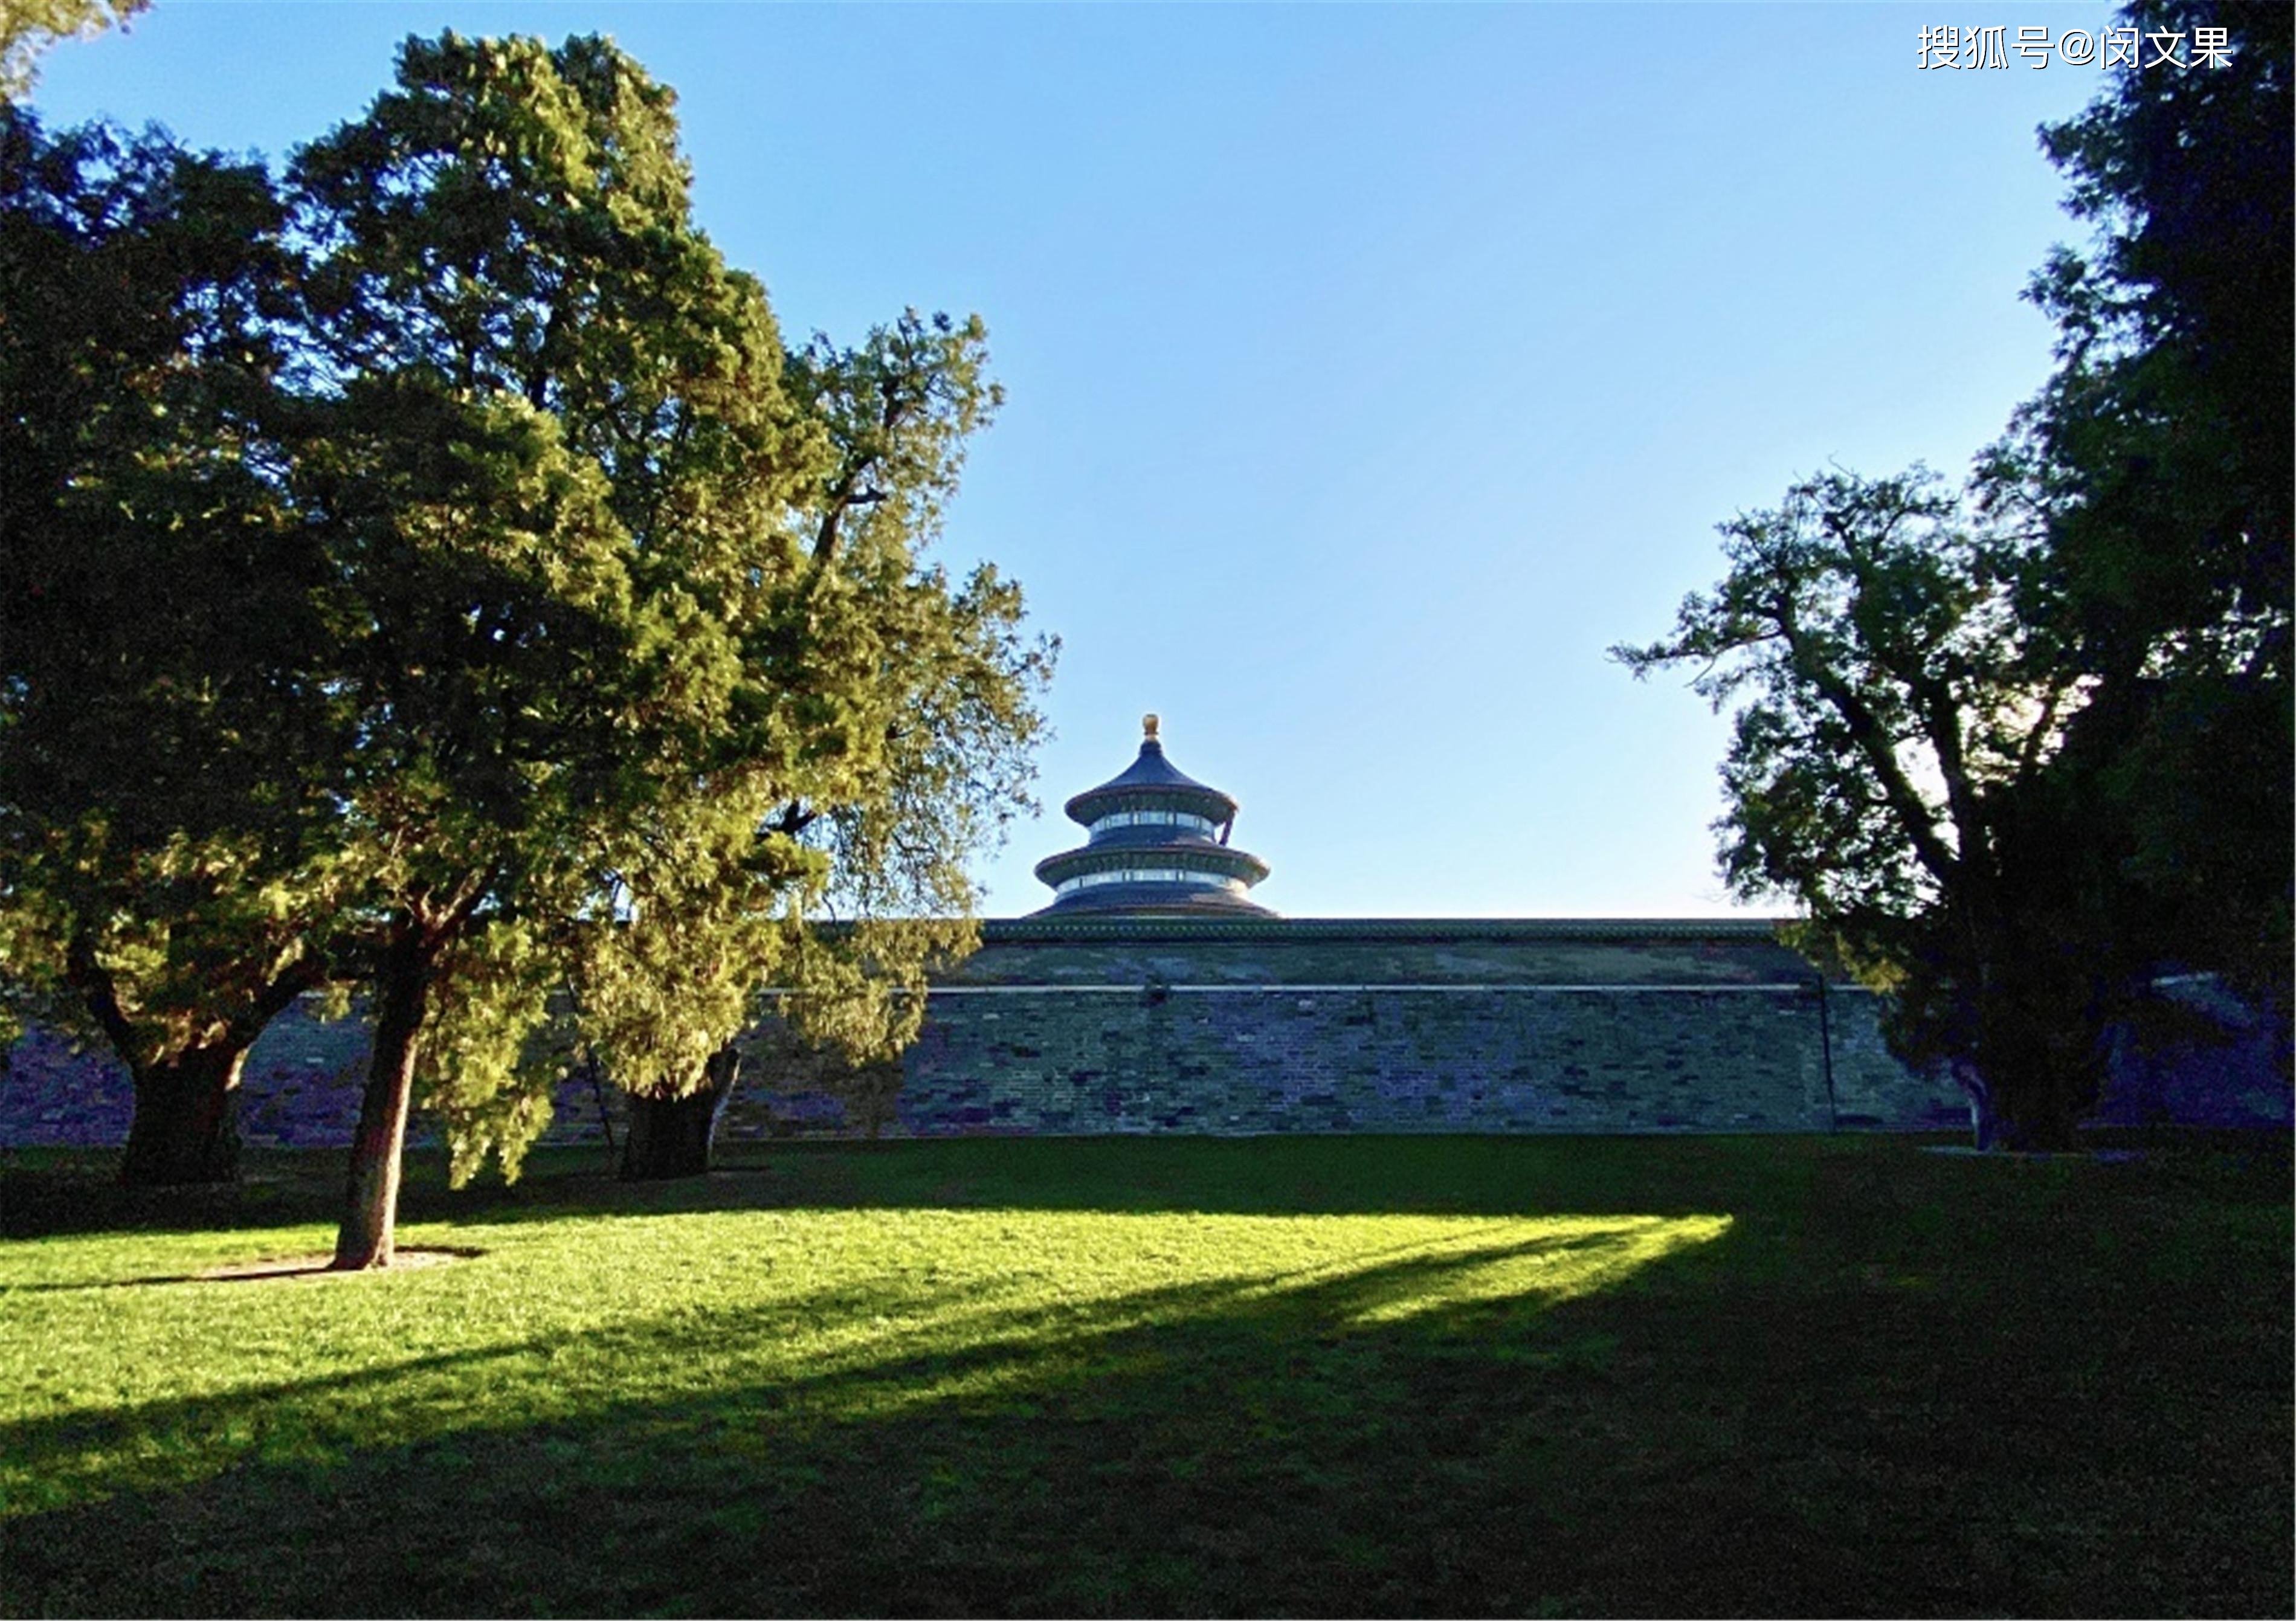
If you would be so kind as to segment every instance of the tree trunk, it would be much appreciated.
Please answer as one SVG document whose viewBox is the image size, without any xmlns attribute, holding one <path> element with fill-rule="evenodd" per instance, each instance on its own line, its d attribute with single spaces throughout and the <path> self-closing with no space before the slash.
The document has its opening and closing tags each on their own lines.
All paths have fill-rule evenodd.
<svg viewBox="0 0 2296 1621">
<path fill-rule="evenodd" d="M 897 1119 L 898 1098 L 905 1080 L 905 1069 L 900 1058 L 873 1060 L 857 1067 L 853 1072 L 848 1098 L 857 1108 L 865 1128 L 868 1142 L 880 1142 L 884 1127 Z"/>
<path fill-rule="evenodd" d="M 236 1179 L 241 1143 L 234 1119 L 237 1090 L 248 1048 L 243 1044 L 226 1043 L 193 1049 L 134 1074 L 134 1110 L 119 1175 L 124 1185 L 147 1187 L 226 1183 Z"/>
<path fill-rule="evenodd" d="M 705 1064 L 701 1087 L 690 1093 L 674 1098 L 633 1093 L 626 1125 L 620 1174 L 624 1180 L 662 1180 L 705 1175 L 709 1167 L 709 1154 L 718 1120 L 739 1076 L 740 1057 L 730 1046 L 721 1050 Z"/>
<path fill-rule="evenodd" d="M 1976 1084 L 1970 1088 L 1979 1105 L 1979 1146 L 2025 1152 L 2066 1152 L 2078 1148 L 2078 1127 L 2095 1105 L 2103 1061 L 2085 1025 L 2068 1021 L 2062 1009 L 2022 1007 L 2003 1004 L 1993 1010 L 1974 1065 Z"/>
<path fill-rule="evenodd" d="M 347 1271 L 387 1267 L 394 1257 L 396 1216 L 402 1171 L 404 1142 L 421 1028 L 430 992 L 432 963 L 418 927 L 410 923 L 389 945 L 376 983 L 376 1027 L 369 1072 L 351 1151 L 344 1210 L 332 1270 Z"/>
<path fill-rule="evenodd" d="M 1997 1093 L 1998 1109 L 1997 1145 L 2015 1151 L 2053 1153 L 2071 1151 L 2078 1148 L 2077 1128 L 2087 1109 L 2075 1104 L 2062 1077 L 2046 1073 L 2027 1078 L 2024 1084 Z"/>
</svg>

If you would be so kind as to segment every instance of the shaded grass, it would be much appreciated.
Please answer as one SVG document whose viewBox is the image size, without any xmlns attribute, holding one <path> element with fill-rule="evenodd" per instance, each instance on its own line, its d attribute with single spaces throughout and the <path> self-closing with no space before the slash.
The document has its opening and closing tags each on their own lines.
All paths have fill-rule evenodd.
<svg viewBox="0 0 2296 1621">
<path fill-rule="evenodd" d="M 326 1247 L 336 1157 L 266 1156 L 183 1232 L 102 1183 L 100 1156 L 20 1155 L 0 1177 L 0 1222 L 22 1237 L 0 1254 L 0 1601 L 12 1611 L 1365 1613 L 2285 1613 L 2290 1608 L 2290 1216 L 2284 1141 L 2251 1156 L 2181 1151 L 2126 1165 L 1972 1163 L 1887 1139 L 977 1141 L 791 1150 L 688 1184 L 625 1188 L 581 1155 L 545 1156 L 518 1189 L 447 1192 L 427 1170 L 410 1189 L 405 1242 L 475 1247 L 479 1258 L 405 1275 L 257 1284 L 123 1283 Z"/>
</svg>

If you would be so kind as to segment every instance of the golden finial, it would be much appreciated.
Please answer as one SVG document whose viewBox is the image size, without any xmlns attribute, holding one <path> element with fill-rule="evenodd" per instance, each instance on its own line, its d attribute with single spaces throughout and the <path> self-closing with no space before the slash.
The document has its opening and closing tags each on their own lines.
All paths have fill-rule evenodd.
<svg viewBox="0 0 2296 1621">
<path fill-rule="evenodd" d="M 1159 716 L 1153 713 L 1144 715 L 1143 725 L 1145 739 L 1149 741 L 1156 741 L 1159 733 Z"/>
</svg>

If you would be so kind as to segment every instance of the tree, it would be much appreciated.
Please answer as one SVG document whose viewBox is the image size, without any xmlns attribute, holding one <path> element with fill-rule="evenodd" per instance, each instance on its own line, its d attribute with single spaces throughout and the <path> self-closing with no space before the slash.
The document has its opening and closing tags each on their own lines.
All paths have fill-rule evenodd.
<svg viewBox="0 0 2296 1621">
<path fill-rule="evenodd" d="M 2061 1145 L 2095 1094 L 2103 1060 L 2095 1021 L 2113 970 L 2060 926 L 2064 887 L 2054 826 L 2043 815 L 2046 765 L 2064 743 L 2066 714 L 2080 701 L 2079 677 L 2034 658 L 2034 640 L 2013 610 L 2025 551 L 2018 537 L 1988 528 L 1920 469 L 1877 481 L 1834 471 L 1797 483 L 1777 509 L 1742 514 L 1720 527 L 1728 571 L 1715 593 L 1687 597 L 1669 639 L 1611 651 L 1639 676 L 1679 662 L 1700 667 L 1693 687 L 1720 708 L 1736 703 L 1733 742 L 1722 773 L 1731 807 L 1721 822 L 1723 869 L 1733 892 L 1748 898 L 1790 897 L 1805 911 L 1805 943 L 1833 951 L 1870 981 L 1896 992 L 1891 1035 L 1905 1057 L 1950 1062 L 2011 1142 Z"/>
<path fill-rule="evenodd" d="M 309 667 L 326 634 L 312 600 L 324 561 L 298 523 L 277 478 L 296 430 L 279 387 L 281 288 L 291 280 L 282 209 L 262 169 L 95 127 L 49 137 L 28 111 L 0 106 L 0 393 L 11 408 L 0 419 L 0 1003 L 111 1047 L 132 1074 L 135 1107 L 121 1173 L 129 1183 L 160 1184 L 228 1179 L 237 1162 L 231 1103 L 246 1052 L 272 1016 L 326 978 L 326 946 L 308 925 L 337 880 L 332 840 L 336 715 Z"/>
<path fill-rule="evenodd" d="M 2096 1091 L 2110 1029 L 2160 1006 L 2148 988 L 2163 967 L 2216 970 L 2285 1019 L 2291 946 L 2290 456 L 2290 10 L 2139 0 L 2120 23 L 2197 43 L 2202 26 L 2226 30 L 2229 64 L 2120 75 L 2082 117 L 2043 132 L 2044 147 L 2074 177 L 2070 209 L 2100 228 L 2093 258 L 2061 250 L 2036 279 L 2031 294 L 2060 323 L 2057 371 L 1983 459 L 1967 499 L 1949 499 L 1920 476 L 1870 482 L 1841 473 L 1798 484 L 1780 508 L 1723 526 L 1731 569 L 1717 594 L 1688 600 L 1668 642 L 1614 651 L 1640 674 L 1685 659 L 1706 666 L 1695 684 L 1720 707 L 1748 692 L 1726 765 L 1725 870 L 1738 894 L 1790 896 L 1807 910 L 1806 935 L 1895 995 L 1890 1029 L 1903 1055 L 1950 1061 L 1985 1110 L 1980 1137 L 2061 1146 Z"/>
<path fill-rule="evenodd" d="M 966 444 L 1001 397 L 985 374 L 985 334 L 980 324 L 910 313 L 855 349 L 840 350 L 821 337 L 790 356 L 786 385 L 809 419 L 824 426 L 832 454 L 799 508 L 809 548 L 785 614 L 749 653 L 776 687 L 790 694 L 836 695 L 843 747 L 836 775 L 773 809 L 767 825 L 824 856 L 809 900 L 830 903 L 846 924 L 778 954 L 786 992 L 757 1007 L 876 1075 L 915 1036 L 928 970 L 972 948 L 974 894 L 965 866 L 1028 802 L 1029 753 L 1042 726 L 1031 700 L 1049 675 L 1054 646 L 1023 639 L 1020 593 L 984 566 L 959 587 L 920 561 L 956 487 Z M 707 1168 L 711 1130 L 746 1059 L 742 1045 L 729 1042 L 696 1067 L 653 1068 L 658 1079 L 634 1086 L 622 1169 L 633 1178 L 697 1175 Z M 592 977 L 575 987 L 574 1004 L 594 1016 L 632 989 L 610 993 Z M 740 981 L 745 996 L 761 982 L 751 974 Z"/>
<path fill-rule="evenodd" d="M 2230 49 L 2223 65 L 2117 76 L 2082 116 L 2043 131 L 2044 148 L 2073 181 L 2068 208 L 2097 230 L 2088 256 L 2062 250 L 2035 281 L 2031 295 L 2059 323 L 2057 370 L 1992 455 L 1983 479 L 1988 503 L 2039 533 L 2019 612 L 2052 643 L 2049 656 L 2091 678 L 2075 739 L 2055 765 L 2059 797 L 2116 831 L 2093 845 L 2087 932 L 2133 960 L 2219 971 L 2284 1019 L 2290 999 L 2292 828 L 2291 730 L 2292 454 L 2292 193 L 2291 9 L 2147 0 L 2123 12 L 2123 25 L 2195 41 L 2202 27 L 2224 29 Z"/>
<path fill-rule="evenodd" d="M 709 815 L 696 791 L 760 767 L 713 758 L 726 716 L 750 720 L 734 620 L 787 565 L 776 520 L 813 454 L 780 397 L 777 336 L 758 286 L 728 269 L 691 224 L 669 96 L 606 42 L 472 41 L 450 35 L 403 46 L 397 84 L 365 115 L 298 153 L 290 177 L 313 251 L 310 330 L 336 389 L 324 437 L 296 467 L 296 491 L 337 558 L 343 684 L 358 716 L 348 812 L 365 859 L 374 1053 L 363 1100 L 336 1265 L 356 1268 L 390 1261 L 405 1126 L 426 1040 L 462 1120 L 481 1118 L 543 1015 L 543 965 L 566 921 L 598 904 L 600 872 L 644 881 L 682 860 L 708 874 L 691 841 Z M 666 985 L 656 1012 L 672 1028 L 693 1003 L 691 986 Z M 515 1158 L 520 1108 L 490 1120 L 495 1146 Z"/>
<path fill-rule="evenodd" d="M 29 93 L 37 77 L 34 61 L 37 54 L 62 38 L 91 37 L 115 24 L 125 28 L 127 19 L 149 8 L 150 0 L 0 0 L 0 103 L 20 100 Z"/>
<path fill-rule="evenodd" d="M 515 1159 L 545 1114 L 536 1082 L 554 1068 L 553 995 L 569 987 L 574 1031 L 625 1086 L 664 1096 L 695 1087 L 744 1020 L 759 979 L 808 963 L 808 911 L 835 882 L 835 844 L 804 836 L 831 811 L 869 814 L 903 728 L 990 714 L 943 696 L 970 680 L 1009 685 L 1004 741 L 949 742 L 959 756 L 1013 761 L 1034 729 L 1032 660 L 962 667 L 975 620 L 1001 657 L 1019 602 L 990 576 L 955 594 L 913 556 L 980 405 L 978 328 L 910 322 L 893 331 L 921 356 L 928 401 L 908 403 L 895 368 L 871 382 L 882 446 L 856 461 L 819 393 L 783 384 L 786 358 L 758 284 L 728 267 L 692 223 L 670 95 L 606 41 L 466 40 L 451 35 L 404 46 L 395 89 L 294 160 L 290 178 L 314 258 L 307 282 L 327 420 L 293 471 L 294 496 L 332 550 L 339 690 L 355 716 L 346 792 L 377 1032 L 335 1265 L 358 1268 L 389 1260 L 401 1142 L 417 1068 L 428 1068 L 467 1173 L 474 1146 Z"/>
</svg>

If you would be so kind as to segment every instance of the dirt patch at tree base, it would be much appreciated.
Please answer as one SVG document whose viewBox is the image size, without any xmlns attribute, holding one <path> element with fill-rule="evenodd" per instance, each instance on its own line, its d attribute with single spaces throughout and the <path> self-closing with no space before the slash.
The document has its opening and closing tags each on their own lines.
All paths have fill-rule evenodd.
<svg viewBox="0 0 2296 1621">
<path fill-rule="evenodd" d="M 195 1281 L 242 1282 L 357 1277 L 383 1271 L 393 1273 L 415 1270 L 473 1258 L 484 1252 L 475 1249 L 433 1247 L 398 1248 L 388 1267 L 370 1268 L 361 1272 L 336 1271 L 332 1268 L 332 1254 L 324 1252 L 231 1264 L 206 1270 L 180 1281 Z"/>
</svg>

